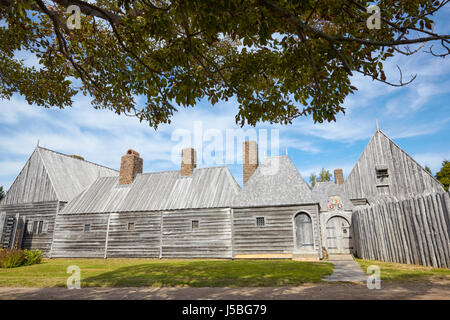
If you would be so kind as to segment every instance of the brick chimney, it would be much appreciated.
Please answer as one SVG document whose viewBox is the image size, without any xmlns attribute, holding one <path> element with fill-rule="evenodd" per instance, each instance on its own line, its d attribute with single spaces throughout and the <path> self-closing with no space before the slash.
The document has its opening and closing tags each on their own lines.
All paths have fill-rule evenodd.
<svg viewBox="0 0 450 320">
<path fill-rule="evenodd" d="M 252 140 L 254 141 L 245 141 L 243 144 L 243 175 L 244 185 L 245 185 L 252 175 L 258 166 L 258 147 L 256 141 Z"/>
<path fill-rule="evenodd" d="M 131 184 L 136 176 L 138 174 L 143 172 L 143 160 L 140 156 L 139 153 L 131 149 L 129 149 L 126 153 L 121 159 L 121 163 L 119 181 L 119 185 L 124 185 Z"/>
<path fill-rule="evenodd" d="M 342 169 L 335 169 L 334 172 L 335 184 L 341 185 L 344 184 L 344 180 L 343 171 Z"/>
<path fill-rule="evenodd" d="M 196 168 L 196 151 L 192 148 L 185 148 L 181 150 L 183 151 L 182 152 L 181 171 L 180 169 L 181 176 L 191 176 L 193 172 L 194 168 Z"/>
</svg>

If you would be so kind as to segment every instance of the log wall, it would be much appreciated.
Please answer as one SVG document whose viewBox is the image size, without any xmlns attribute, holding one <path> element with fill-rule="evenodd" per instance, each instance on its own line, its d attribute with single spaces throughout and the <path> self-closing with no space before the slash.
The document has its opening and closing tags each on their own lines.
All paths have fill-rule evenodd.
<svg viewBox="0 0 450 320">
<path fill-rule="evenodd" d="M 234 255 L 274 254 L 293 254 L 295 250 L 294 228 L 293 219 L 296 214 L 301 212 L 305 212 L 309 214 L 312 220 L 314 241 L 314 250 L 319 252 L 321 247 L 318 206 L 318 204 L 306 205 L 268 207 L 238 208 L 233 208 L 233 226 L 234 232 L 233 241 Z M 265 217 L 265 226 L 260 227 L 256 225 L 256 217 Z"/>
<path fill-rule="evenodd" d="M 58 210 L 62 204 L 58 204 L 58 201 L 50 201 L 52 202 L 29 203 L 5 205 L 0 206 L 0 212 L 2 212 L 4 216 L 16 216 L 18 213 L 20 217 L 26 217 L 27 222 L 22 242 L 22 249 L 37 249 L 42 250 L 44 256 L 48 256 L 51 248 L 53 235 L 55 217 Z M 38 234 L 38 233 L 29 232 L 28 226 L 32 224 L 35 221 L 43 221 L 43 232 Z M 1 234 L 1 229 L 0 230 L 0 236 Z"/>
<path fill-rule="evenodd" d="M 355 210 L 352 217 L 354 243 L 356 256 L 365 259 L 448 268 L 450 267 L 450 198 L 448 193 L 437 193 L 425 196 L 420 196 L 401 201 L 380 201 L 376 204 L 370 206 L 360 207 Z"/>
</svg>

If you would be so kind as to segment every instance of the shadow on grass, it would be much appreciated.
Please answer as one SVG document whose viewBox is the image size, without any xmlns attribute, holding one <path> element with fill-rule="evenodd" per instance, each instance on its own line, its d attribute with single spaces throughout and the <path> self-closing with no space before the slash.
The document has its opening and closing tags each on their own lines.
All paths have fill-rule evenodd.
<svg viewBox="0 0 450 320">
<path fill-rule="evenodd" d="M 121 267 L 117 269 L 82 279 L 82 285 L 88 287 L 97 286 L 120 287 L 133 286 L 131 287 L 151 286 L 155 287 L 176 286 L 203 287 L 248 287 L 297 285 L 309 282 L 320 282 L 325 275 L 333 274 L 333 265 L 326 263 L 318 263 L 283 261 L 191 261 L 189 262 L 171 262 L 142 264 L 134 266 Z"/>
</svg>

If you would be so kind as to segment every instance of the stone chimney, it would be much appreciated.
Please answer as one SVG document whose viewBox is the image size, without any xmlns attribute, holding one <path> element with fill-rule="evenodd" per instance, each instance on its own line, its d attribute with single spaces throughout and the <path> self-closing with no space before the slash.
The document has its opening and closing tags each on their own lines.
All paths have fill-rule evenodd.
<svg viewBox="0 0 450 320">
<path fill-rule="evenodd" d="M 192 148 L 183 148 L 182 151 L 181 172 L 180 170 L 181 176 L 191 176 L 193 172 L 194 168 L 196 168 L 196 151 Z"/>
<path fill-rule="evenodd" d="M 258 166 L 258 149 L 256 141 L 252 140 L 254 141 L 245 141 L 243 144 L 243 177 L 244 185 L 245 185 L 252 175 Z"/>
<path fill-rule="evenodd" d="M 121 159 L 121 163 L 119 181 L 119 185 L 124 185 L 131 184 L 136 176 L 138 174 L 143 172 L 143 160 L 140 156 L 139 153 L 131 149 L 129 149 L 126 153 Z"/>
<path fill-rule="evenodd" d="M 343 171 L 342 169 L 335 169 L 334 172 L 335 184 L 341 185 L 344 184 L 344 180 Z"/>
</svg>

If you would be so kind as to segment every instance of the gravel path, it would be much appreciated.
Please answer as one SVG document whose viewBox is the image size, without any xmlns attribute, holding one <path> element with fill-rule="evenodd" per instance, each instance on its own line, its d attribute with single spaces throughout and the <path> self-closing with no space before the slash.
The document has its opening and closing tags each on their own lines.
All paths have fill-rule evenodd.
<svg viewBox="0 0 450 320">
<path fill-rule="evenodd" d="M 444 280 L 438 282 L 425 282 L 383 283 L 380 290 L 369 290 L 364 284 L 338 283 L 327 283 L 307 284 L 295 287 L 269 287 L 247 288 L 198 288 L 180 287 L 146 288 L 85 288 L 69 290 L 65 288 L 16 288 L 4 287 L 0 288 L 0 300 L 21 300 L 25 299 L 42 300 L 88 300 L 128 299 L 139 300 L 143 299 L 162 300 L 170 299 L 215 300 L 227 299 L 232 300 L 264 299 L 296 300 L 313 299 L 317 300 L 326 299 L 338 300 L 343 299 L 441 299 L 450 300 L 450 281 Z"/>
</svg>

